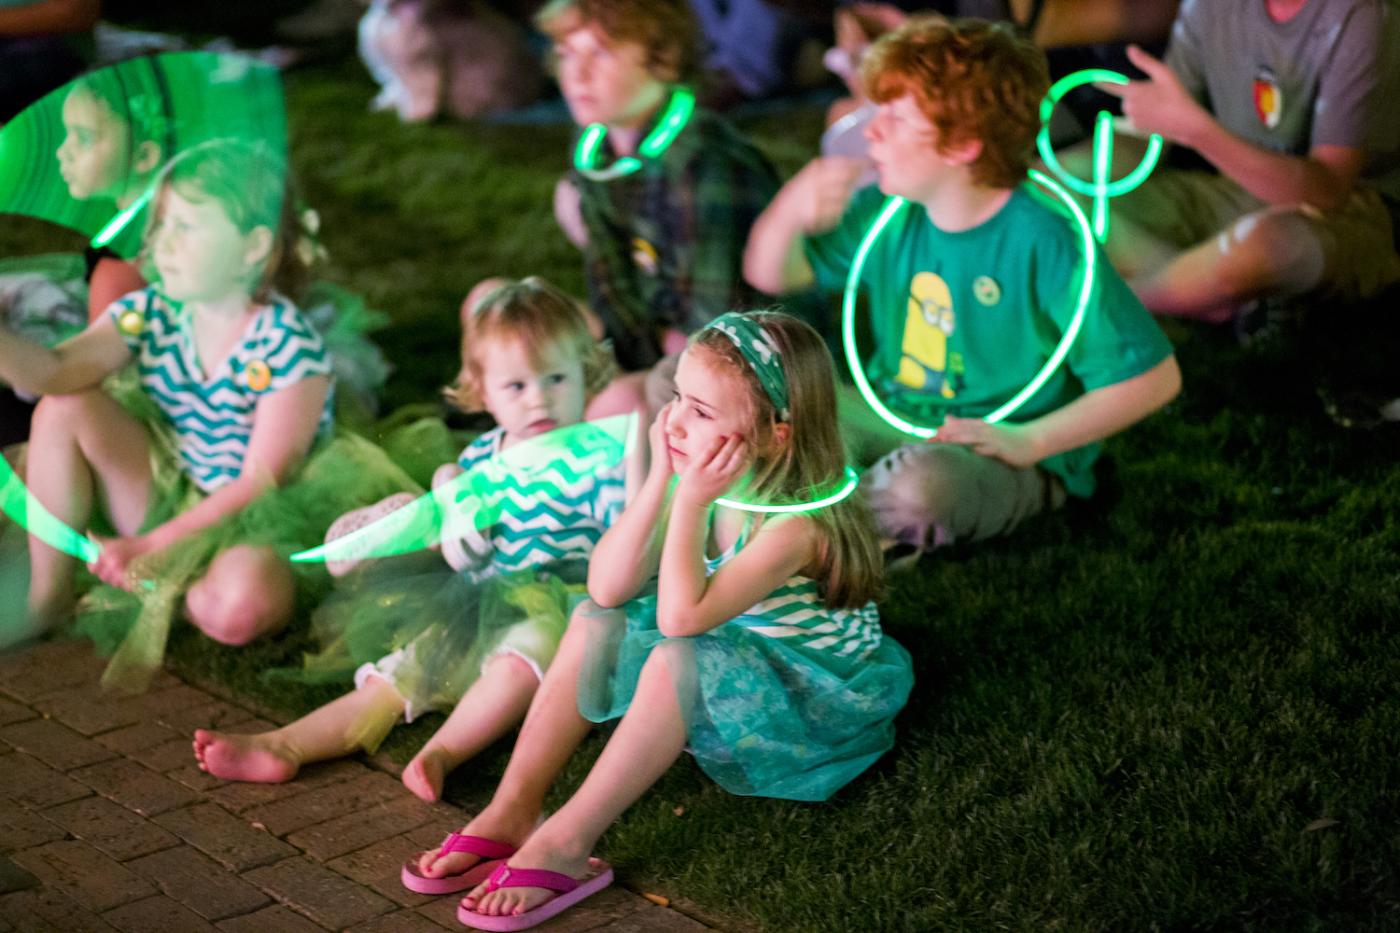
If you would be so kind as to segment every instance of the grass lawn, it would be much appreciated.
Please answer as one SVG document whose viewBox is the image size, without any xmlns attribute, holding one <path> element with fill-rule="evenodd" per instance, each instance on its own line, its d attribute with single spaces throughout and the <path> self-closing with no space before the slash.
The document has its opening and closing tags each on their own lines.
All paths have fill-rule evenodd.
<svg viewBox="0 0 1400 933">
<path fill-rule="evenodd" d="M 941 554 L 894 579 L 884 613 L 888 631 L 913 653 L 918 680 L 892 753 L 825 805 L 728 797 L 685 759 L 605 836 L 602 847 L 629 886 L 686 899 L 715 924 L 778 931 L 975 929 L 1400 928 L 1400 699 L 1400 429 L 1345 433 L 1325 418 L 1314 394 L 1315 345 L 1267 358 L 1247 355 L 1214 330 L 1173 328 L 1187 388 L 1168 409 L 1109 445 L 1099 498 L 1019 529 L 1013 539 Z M 456 306 L 470 284 L 486 274 L 543 274 L 572 291 L 582 288 L 578 256 L 555 229 L 547 206 L 568 145 L 566 127 L 405 126 L 364 109 L 373 90 L 361 68 L 351 62 L 314 67 L 287 77 L 295 160 L 309 202 L 321 211 L 331 261 L 325 273 L 393 316 L 380 341 L 397 365 L 387 403 L 425 402 L 456 369 Z M 296 632 L 243 651 L 224 650 L 181 627 L 172 642 L 173 665 L 287 715 L 302 712 L 336 692 L 266 686 L 258 672 L 293 660 L 304 645 Z M 815 147 L 820 115 L 814 110 L 743 123 L 789 173 Z M 472 806 L 488 796 L 510 749 L 504 743 L 451 779 L 448 796 Z M 73 246 L 69 235 L 7 217 L 0 254 Z M 404 762 L 437 722 L 398 731 L 386 748 Z M 574 788 L 602 744 L 595 736 L 564 777 L 559 794 Z"/>
</svg>

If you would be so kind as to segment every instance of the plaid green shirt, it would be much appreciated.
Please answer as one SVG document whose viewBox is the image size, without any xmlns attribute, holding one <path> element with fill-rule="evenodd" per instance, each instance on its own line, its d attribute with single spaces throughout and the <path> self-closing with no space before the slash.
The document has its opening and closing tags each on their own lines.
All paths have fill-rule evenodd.
<svg viewBox="0 0 1400 933">
<path fill-rule="evenodd" d="M 659 333 L 668 326 L 690 334 L 728 310 L 752 308 L 761 298 L 742 279 L 742 256 L 751 225 L 780 187 L 776 171 L 764 156 L 728 123 L 705 110 L 697 110 L 690 122 L 660 158 L 646 161 L 638 172 L 608 182 L 591 181 L 573 170 L 570 177 L 579 190 L 582 217 L 588 231 L 585 270 L 591 304 L 606 326 L 620 364 L 629 371 L 648 367 L 660 359 Z"/>
</svg>

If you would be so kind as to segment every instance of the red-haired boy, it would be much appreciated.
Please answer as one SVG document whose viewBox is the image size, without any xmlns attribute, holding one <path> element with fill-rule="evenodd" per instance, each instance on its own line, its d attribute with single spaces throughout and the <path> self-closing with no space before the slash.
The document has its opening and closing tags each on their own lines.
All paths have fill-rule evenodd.
<svg viewBox="0 0 1400 933">
<path fill-rule="evenodd" d="M 1005 533 L 1026 517 L 1092 491 L 1099 441 L 1159 409 L 1179 391 L 1180 376 L 1170 343 L 1120 278 L 1099 257 L 1097 282 L 1080 331 L 1061 367 L 1010 419 L 993 425 L 981 420 L 1031 381 L 1050 357 L 1070 322 L 1085 260 L 1081 236 L 1068 216 L 1026 179 L 1041 100 L 1049 84 L 1043 55 L 1007 27 L 977 20 L 915 21 L 875 43 L 863 64 L 863 79 L 879 110 L 867 132 L 879 184 L 851 194 L 862 162 L 833 157 L 814 160 L 787 184 L 754 226 L 745 255 L 745 276 L 759 290 L 781 292 L 816 284 L 839 293 L 858 247 L 889 195 L 909 200 L 866 256 L 860 283 L 869 299 L 874 345 L 864 358 L 867 375 L 883 402 L 904 419 L 940 427 L 934 443 L 916 443 L 890 429 L 876 433 L 869 413 L 852 403 L 848 423 L 884 455 L 861 482 L 886 538 L 918 549 Z"/>
</svg>

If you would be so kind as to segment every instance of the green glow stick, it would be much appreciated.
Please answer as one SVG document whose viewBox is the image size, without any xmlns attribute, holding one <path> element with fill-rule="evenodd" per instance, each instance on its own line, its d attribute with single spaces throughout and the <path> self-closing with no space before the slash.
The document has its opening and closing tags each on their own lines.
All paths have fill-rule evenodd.
<svg viewBox="0 0 1400 933">
<path fill-rule="evenodd" d="M 445 522 L 476 528 L 488 527 L 509 511 L 520 508 L 516 503 L 558 489 L 561 480 L 570 481 L 622 461 L 633 448 L 638 418 L 632 413 L 561 428 L 525 441 L 476 466 L 451 481 L 423 495 L 407 505 L 350 534 L 290 556 L 293 562 L 318 562 L 391 556 L 421 550 L 438 541 Z"/>
<path fill-rule="evenodd" d="M 859 475 L 848 465 L 844 470 L 842 480 L 830 493 L 806 502 L 767 505 L 742 502 L 724 497 L 716 499 L 716 504 L 737 510 L 758 513 L 797 513 L 817 510 L 839 503 L 853 494 L 859 484 Z"/>
<path fill-rule="evenodd" d="M 924 440 L 937 436 L 937 428 L 918 424 L 901 417 L 888 408 L 874 391 L 865 373 L 856 343 L 855 330 L 855 314 L 860 276 L 869 253 L 880 235 L 900 210 L 910 203 L 900 197 L 890 197 L 863 239 L 852 260 L 843 297 L 842 334 L 844 351 L 855 385 L 869 407 L 896 430 Z M 1088 220 L 1079 206 L 1064 188 L 1047 175 L 1032 169 L 1029 177 L 1053 193 L 1064 203 L 1080 229 L 1085 257 L 1081 287 L 1072 319 L 1055 349 L 1037 374 L 1007 402 L 982 418 L 988 423 L 996 423 L 1007 418 L 1027 402 L 1057 370 L 1080 332 L 1088 303 L 1092 295 L 1097 266 L 1096 243 Z"/>
<path fill-rule="evenodd" d="M 53 516 L 32 494 L 4 458 L 0 456 L 0 510 L 28 532 L 53 548 L 90 564 L 96 561 L 99 555 L 99 548 L 96 543 Z"/>
<path fill-rule="evenodd" d="M 697 102 L 692 90 L 679 86 L 673 92 L 664 113 L 654 128 L 639 145 L 638 150 L 642 158 L 653 159 L 662 155 L 680 134 L 692 117 Z M 632 156 L 621 157 L 605 169 L 597 169 L 597 163 L 607 131 L 605 124 L 595 123 L 588 126 L 580 138 L 574 154 L 574 166 L 584 176 L 596 181 L 608 181 L 634 173 L 642 167 L 642 159 Z"/>
<path fill-rule="evenodd" d="M 1086 69 L 1068 75 L 1053 84 L 1040 106 L 1041 128 L 1036 138 L 1037 147 L 1046 166 L 1072 191 L 1094 200 L 1094 232 L 1101 243 L 1106 238 L 1109 226 L 1107 202 L 1112 198 L 1126 194 L 1141 185 L 1158 163 L 1164 147 L 1163 138 L 1158 134 L 1150 134 L 1146 152 L 1138 165 L 1121 179 L 1112 180 L 1110 175 L 1112 150 L 1112 116 L 1101 110 L 1096 117 L 1093 140 L 1094 172 L 1092 181 L 1086 181 L 1070 174 L 1058 159 L 1052 147 L 1049 132 L 1049 124 L 1055 106 L 1066 93 L 1082 85 L 1094 83 L 1125 85 L 1131 81 L 1124 74 L 1104 69 Z"/>
</svg>

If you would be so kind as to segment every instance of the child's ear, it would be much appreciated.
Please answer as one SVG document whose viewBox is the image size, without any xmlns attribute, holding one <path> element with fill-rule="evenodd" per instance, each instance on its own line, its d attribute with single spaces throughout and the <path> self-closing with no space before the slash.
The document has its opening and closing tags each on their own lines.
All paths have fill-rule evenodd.
<svg viewBox="0 0 1400 933">
<path fill-rule="evenodd" d="M 773 429 L 772 442 L 775 450 L 780 450 L 786 447 L 791 437 L 791 424 L 787 422 L 775 422 Z"/>
<path fill-rule="evenodd" d="M 251 269 L 256 267 L 267 261 L 271 254 L 274 241 L 274 237 L 270 228 L 264 225 L 259 225 L 244 236 L 245 253 L 243 258 L 246 266 Z"/>
<path fill-rule="evenodd" d="M 973 138 L 960 143 L 944 146 L 939 153 L 948 163 L 955 165 L 969 165 L 979 158 L 983 150 L 982 140 Z"/>
<path fill-rule="evenodd" d="M 147 141 L 139 144 L 136 148 L 132 165 L 135 172 L 143 175 L 155 171 L 161 161 L 161 147 L 153 141 Z"/>
<path fill-rule="evenodd" d="M 655 79 L 668 85 L 678 83 L 680 79 L 680 52 L 676 49 L 659 50 L 651 56 L 647 66 L 648 73 Z"/>
</svg>

